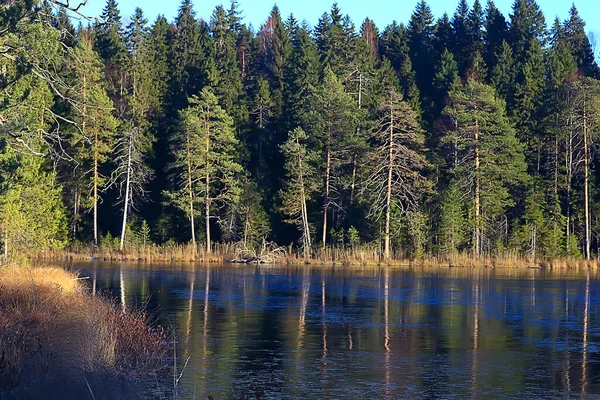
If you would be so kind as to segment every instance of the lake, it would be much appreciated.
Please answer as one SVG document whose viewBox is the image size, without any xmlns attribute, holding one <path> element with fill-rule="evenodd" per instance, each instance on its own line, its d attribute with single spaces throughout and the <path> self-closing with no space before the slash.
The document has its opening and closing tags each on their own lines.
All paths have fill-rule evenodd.
<svg viewBox="0 0 600 400">
<path fill-rule="evenodd" d="M 177 389 L 183 398 L 287 398 L 371 398 L 375 399 L 420 398 L 515 398 L 583 397 L 600 394 L 600 324 L 598 311 L 600 284 L 598 273 L 517 269 L 421 268 L 211 265 L 173 264 L 168 265 L 85 263 L 72 266 L 89 278 L 90 290 L 113 296 L 125 307 L 147 307 L 164 326 L 175 328 L 178 333 L 178 370 L 188 360 Z"/>
</svg>

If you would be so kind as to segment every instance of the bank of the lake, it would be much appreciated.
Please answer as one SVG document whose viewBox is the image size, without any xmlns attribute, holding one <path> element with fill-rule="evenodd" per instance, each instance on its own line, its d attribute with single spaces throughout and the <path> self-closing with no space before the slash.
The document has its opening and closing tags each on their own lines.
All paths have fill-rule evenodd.
<svg viewBox="0 0 600 400">
<path fill-rule="evenodd" d="M 411 266 L 487 268 L 520 268 L 596 270 L 600 267 L 598 258 L 587 260 L 583 258 L 524 258 L 509 252 L 496 256 L 486 256 L 474 257 L 467 253 L 460 253 L 452 255 L 428 255 L 416 258 L 393 257 L 387 260 L 382 257 L 381 249 L 371 246 L 343 247 L 335 247 L 314 250 L 309 258 L 304 258 L 297 248 L 291 246 L 272 246 L 258 250 L 246 249 L 234 243 L 215 243 L 212 253 L 206 253 L 202 248 L 194 247 L 190 244 L 140 245 L 122 250 L 111 246 L 75 246 L 65 250 L 55 251 L 47 251 L 37 254 L 36 258 L 43 262 L 64 261 L 68 262 L 81 261 L 160 262 L 198 262 L 218 264 L 229 263 L 306 264 L 310 265 L 339 266 L 389 266 L 402 267 Z"/>
<path fill-rule="evenodd" d="M 86 290 L 81 278 L 61 267 L 18 265 L 0 266 L 0 399 L 9 398 L 136 398 L 147 392 L 145 378 L 151 375 L 153 382 L 165 375 L 169 342 L 166 334 L 159 326 L 153 326 L 145 311 L 131 311 L 123 309 L 115 301 L 91 294 Z"/>
</svg>

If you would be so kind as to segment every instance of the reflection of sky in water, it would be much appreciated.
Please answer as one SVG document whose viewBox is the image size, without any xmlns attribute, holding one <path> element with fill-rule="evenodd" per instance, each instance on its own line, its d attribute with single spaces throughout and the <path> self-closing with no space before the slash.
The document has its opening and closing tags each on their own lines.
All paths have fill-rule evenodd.
<svg viewBox="0 0 600 400">
<path fill-rule="evenodd" d="M 158 314 L 160 323 L 175 327 L 180 334 L 178 349 L 182 362 L 189 356 L 189 364 L 180 383 L 180 391 L 186 397 L 206 398 L 208 394 L 221 398 L 260 394 L 261 398 L 430 398 L 434 397 L 479 398 L 537 398 L 578 396 L 588 394 L 600 395 L 600 374 L 598 300 L 600 285 L 597 274 L 556 272 L 532 270 L 470 269 L 381 269 L 230 266 L 200 266 L 148 267 L 133 265 L 82 264 L 77 266 L 96 288 L 120 299 L 123 294 L 128 306 L 141 305 L 150 293 L 148 308 Z"/>
</svg>

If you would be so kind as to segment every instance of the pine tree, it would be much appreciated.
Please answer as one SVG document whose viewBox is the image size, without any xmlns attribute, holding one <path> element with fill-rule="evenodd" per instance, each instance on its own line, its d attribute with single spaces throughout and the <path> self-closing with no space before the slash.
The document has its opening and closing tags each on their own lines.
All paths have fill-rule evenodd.
<svg viewBox="0 0 600 400">
<path fill-rule="evenodd" d="M 131 209 L 135 208 L 135 202 L 145 199 L 146 191 L 146 186 L 151 176 L 150 168 L 146 164 L 153 140 L 149 130 L 150 126 L 149 119 L 152 106 L 157 102 L 158 94 L 154 91 L 153 78 L 150 68 L 152 60 L 151 55 L 147 48 L 147 21 L 144 17 L 141 9 L 137 8 L 127 29 L 127 43 L 131 59 L 129 71 L 130 79 L 130 86 L 128 90 L 128 109 L 121 127 L 120 136 L 117 140 L 116 146 L 115 169 L 113 170 L 110 183 L 118 186 L 120 199 L 123 203 L 123 218 L 120 243 L 120 249 L 123 250 L 127 225 L 127 220 Z"/>
<path fill-rule="evenodd" d="M 211 219 L 219 218 L 218 210 L 223 210 L 238 202 L 241 191 L 236 178 L 243 168 L 235 160 L 237 141 L 235 137 L 232 118 L 221 108 L 211 89 L 207 87 L 202 90 L 200 97 L 193 97 L 189 100 L 190 106 L 181 112 L 182 130 L 175 138 L 174 155 L 175 161 L 173 166 L 178 176 L 177 191 L 169 196 L 176 206 L 187 213 L 191 226 L 192 245 L 196 245 L 195 219 L 199 202 L 203 203 L 205 223 L 206 253 L 211 253 Z"/>
<path fill-rule="evenodd" d="M 98 56 L 93 50 L 90 36 L 88 32 L 84 32 L 73 52 L 72 67 L 73 80 L 78 83 L 70 95 L 76 105 L 73 119 L 78 127 L 72 131 L 70 139 L 70 148 L 71 156 L 78 164 L 74 196 L 74 216 L 77 221 L 81 204 L 85 204 L 93 208 L 93 234 L 94 244 L 98 245 L 98 206 L 100 199 L 100 193 L 106 185 L 106 179 L 102 172 L 103 165 L 108 161 L 113 139 L 117 126 L 117 120 L 112 116 L 113 104 L 107 95 L 103 79 L 102 64 Z M 89 194 L 85 193 L 86 187 L 89 188 Z"/>
<path fill-rule="evenodd" d="M 319 144 L 322 152 L 323 193 L 322 191 L 323 205 L 322 246 L 326 246 L 326 237 L 330 222 L 330 213 L 336 206 L 340 208 L 343 194 L 339 183 L 342 178 L 343 165 L 353 162 L 345 148 L 349 143 L 345 140 L 355 132 L 357 124 L 357 105 L 345 91 L 343 86 L 331 69 L 325 69 L 323 82 L 312 95 L 309 104 L 310 109 L 305 114 L 305 125 L 312 139 Z"/>
<path fill-rule="evenodd" d="M 317 192 L 320 182 L 316 165 L 319 155 L 308 147 L 308 135 L 299 127 L 289 133 L 287 141 L 280 147 L 285 159 L 286 180 L 284 187 L 279 194 L 282 200 L 281 211 L 289 218 L 287 222 L 297 225 L 301 233 L 301 241 L 304 258 L 308 259 L 311 253 L 312 243 L 311 228 L 308 207 L 313 195 Z"/>
<path fill-rule="evenodd" d="M 370 217 L 376 221 L 384 219 L 384 259 L 389 259 L 391 255 L 391 236 L 396 233 L 392 231 L 392 216 L 405 217 L 409 212 L 418 211 L 426 182 L 422 172 L 427 165 L 427 160 L 422 156 L 424 140 L 423 132 L 417 121 L 417 116 L 407 103 L 403 101 L 400 94 L 393 88 L 389 88 L 381 103 L 379 118 L 372 132 L 373 147 L 371 152 L 368 156 L 368 163 L 369 169 L 364 188 L 370 203 Z M 400 213 L 394 213 L 394 207 Z"/>
<path fill-rule="evenodd" d="M 490 251 L 497 240 L 507 240 L 507 238 L 490 238 L 485 229 L 490 229 L 514 202 L 512 192 L 527 180 L 524 155 L 522 146 L 516 138 L 515 133 L 506 116 L 504 104 L 497 96 L 493 88 L 469 78 L 464 85 L 455 86 L 449 95 L 450 101 L 444 112 L 446 134 L 445 141 L 448 147 L 448 167 L 451 178 L 462 188 L 468 188 L 472 210 L 469 214 L 473 224 L 473 239 L 471 247 L 474 256 L 479 257 L 483 251 Z"/>
</svg>

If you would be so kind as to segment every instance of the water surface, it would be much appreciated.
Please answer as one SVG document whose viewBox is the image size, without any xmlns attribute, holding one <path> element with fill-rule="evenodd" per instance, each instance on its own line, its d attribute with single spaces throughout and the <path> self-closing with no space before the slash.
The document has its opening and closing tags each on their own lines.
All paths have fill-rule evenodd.
<svg viewBox="0 0 600 400">
<path fill-rule="evenodd" d="M 102 291 L 119 299 L 125 307 L 145 306 L 158 316 L 160 322 L 179 331 L 178 366 L 189 360 L 179 384 L 179 391 L 184 398 L 239 398 L 243 395 L 262 398 L 515 398 L 583 397 L 600 394 L 600 324 L 598 312 L 600 281 L 597 272 L 556 272 L 540 270 L 442 268 L 365 268 L 215 265 L 164 265 L 87 263 L 74 265 L 85 276 L 90 276 L 90 290 Z"/>
</svg>

